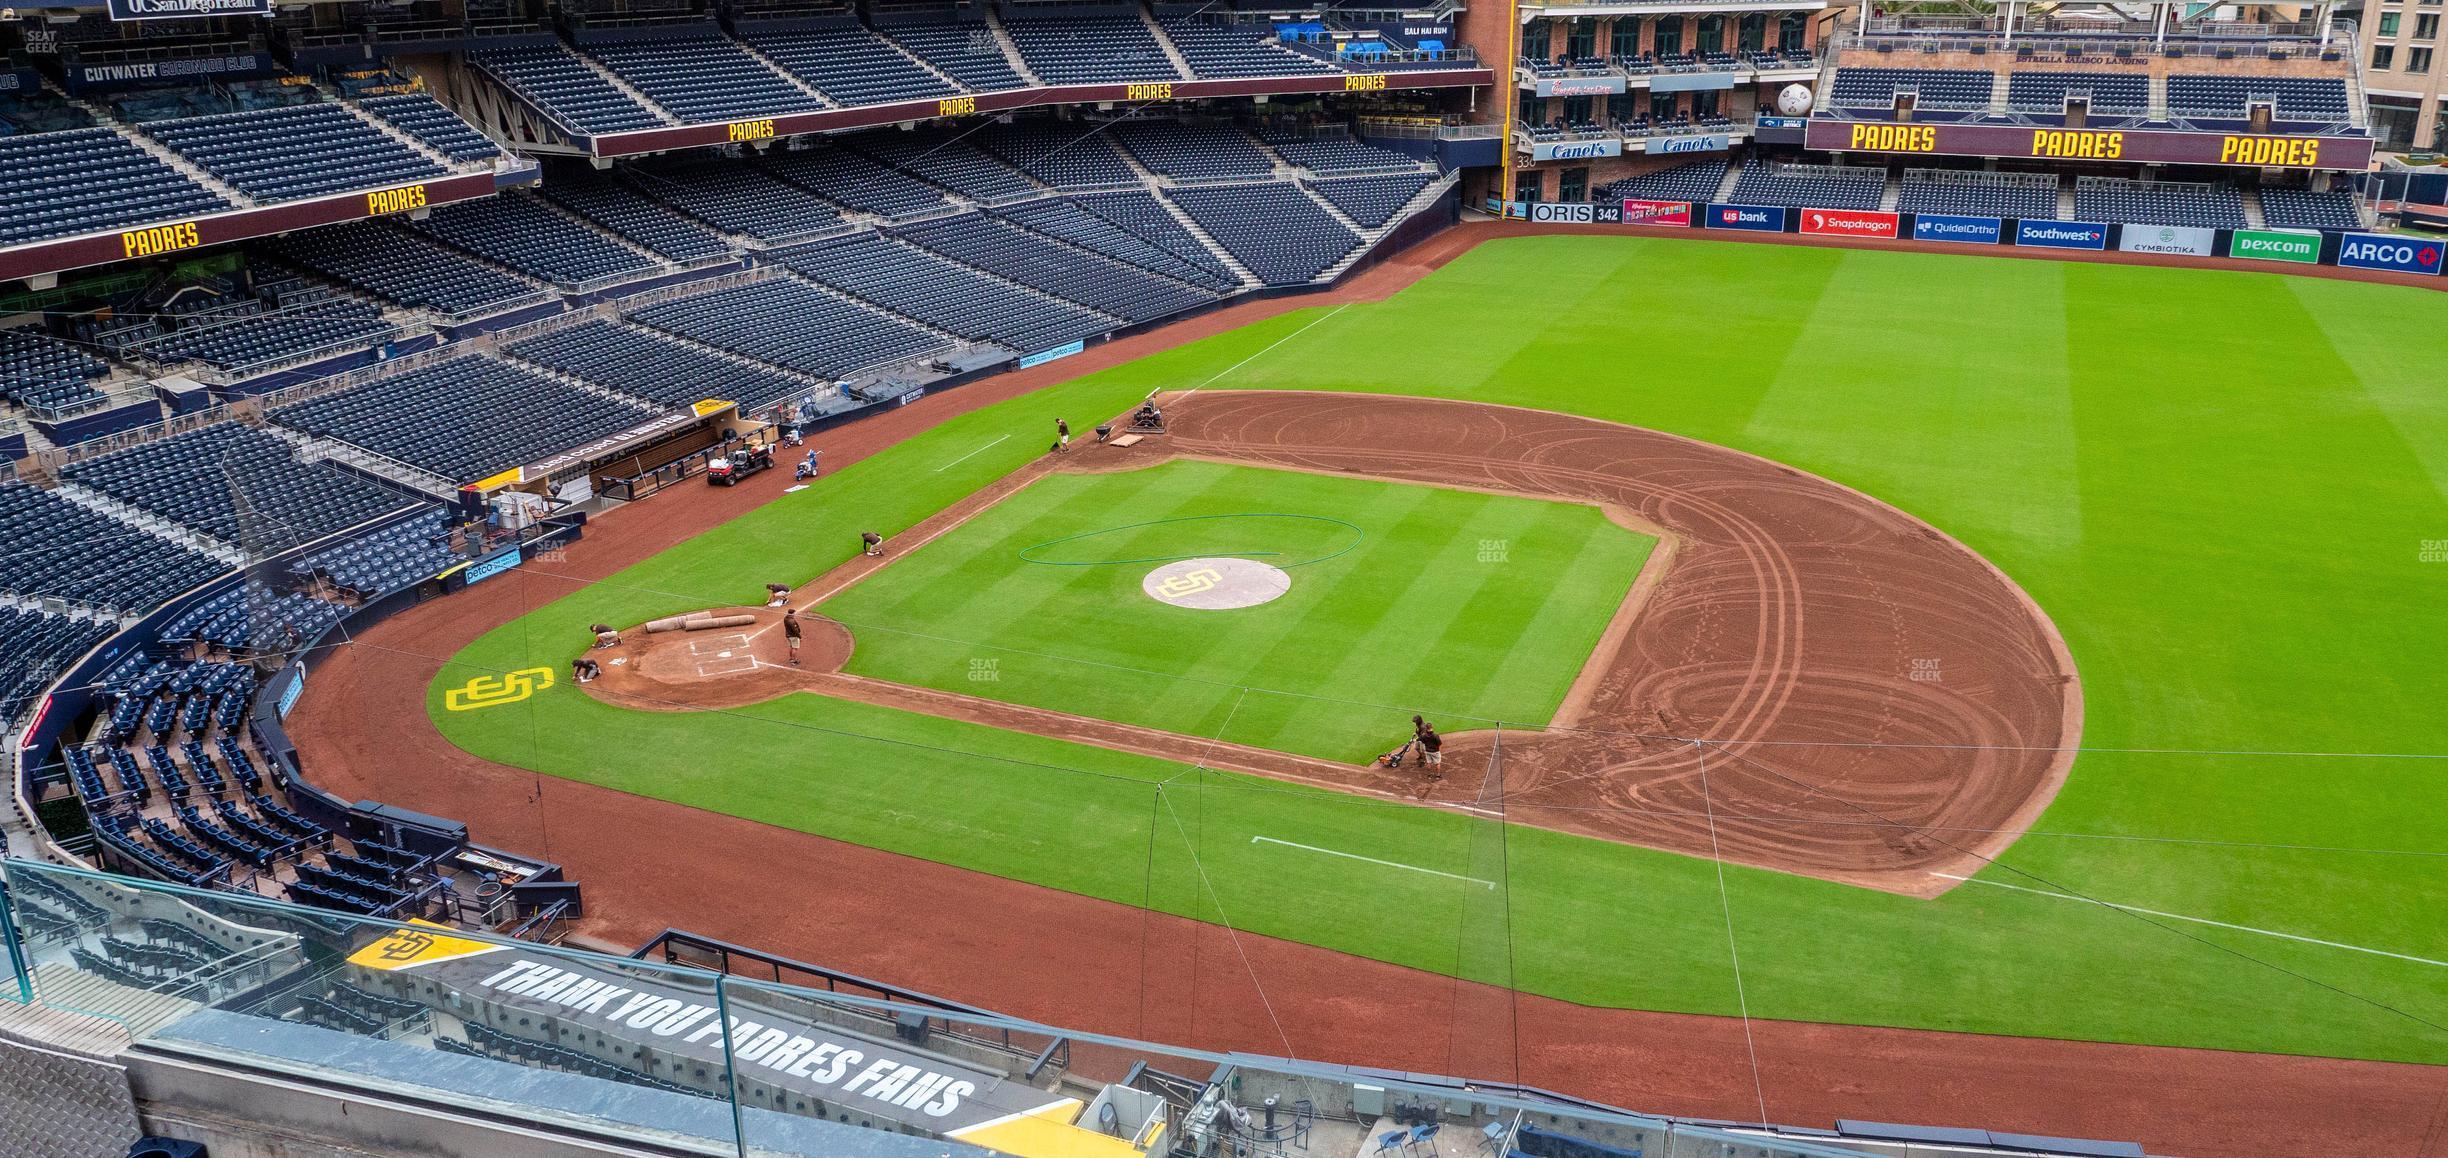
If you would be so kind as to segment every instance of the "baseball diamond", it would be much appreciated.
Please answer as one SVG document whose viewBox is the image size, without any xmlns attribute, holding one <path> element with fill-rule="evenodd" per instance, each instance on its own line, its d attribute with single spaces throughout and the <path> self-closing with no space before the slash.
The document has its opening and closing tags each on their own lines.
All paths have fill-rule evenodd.
<svg viewBox="0 0 2448 1158">
<path fill-rule="evenodd" d="M 2436 1 L 2266 10 L 2159 0 L 2109 13 L 1819 0 L 1370 4 L 582 2 L 373 5 L 307 0 L 53 0 L 0 14 L 0 727 L 13 776 L 0 820 L 0 1158 L 371 1154 L 957 1158 L 2364 1158 L 2448 1158 L 2448 378 L 2448 172 Z"/>
</svg>

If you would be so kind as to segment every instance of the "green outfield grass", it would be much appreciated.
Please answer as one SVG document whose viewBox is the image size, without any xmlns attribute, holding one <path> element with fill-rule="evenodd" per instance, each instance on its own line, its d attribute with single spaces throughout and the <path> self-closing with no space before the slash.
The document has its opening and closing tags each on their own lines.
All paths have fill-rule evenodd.
<svg viewBox="0 0 2448 1158">
<path fill-rule="evenodd" d="M 1549 237 L 1486 245 L 1385 303 L 1303 310 L 963 417 L 596 585 L 574 591 L 544 573 L 513 575 L 539 610 L 483 637 L 446 666 L 429 699 L 444 734 L 479 756 L 1005 876 L 1585 1003 L 1715 1013 L 1736 1009 L 1729 922 L 1753 1016 L 2448 1062 L 2448 820 L 2448 613 L 2448 562 L 2431 562 L 2448 536 L 2448 398 L 2429 348 L 2448 327 L 2448 294 L 2276 275 L 1637 238 Z M 1117 414 L 1149 389 L 1205 385 L 1426 394 L 1559 410 L 1665 430 L 1762 454 L 1872 493 L 1956 535 L 2019 581 L 2063 629 L 2085 682 L 2087 750 L 2041 823 L 1973 883 L 1926 903 L 1772 872 L 1706 862 L 1444 813 L 1287 787 L 804 695 L 725 715 L 632 714 L 561 688 L 482 713 L 442 712 L 441 689 L 488 671 L 564 663 L 585 644 L 583 626 L 754 599 L 768 577 L 809 577 L 849 557 L 860 527 L 904 528 L 1028 460 L 1051 417 Z M 1438 876 L 1310 851 L 1317 848 L 1450 874 Z M 2075 892 L 2148 914 L 2048 895 Z"/>
<path fill-rule="evenodd" d="M 1476 720 L 1545 725 L 1628 591 L 1654 541 L 1610 523 L 1595 507 L 1191 461 L 1126 473 L 1047 476 L 820 606 L 856 635 L 853 673 L 1207 737 L 1228 729 L 1235 741 L 1360 764 L 1409 733 L 1408 715 L 1354 709 L 1354 704 L 1435 707 Z M 1287 594 L 1262 606 L 1223 611 L 1169 607 L 1142 592 L 1142 577 L 1162 560 L 1237 554 L 1285 568 L 1294 580 Z M 1448 717 L 1449 731 L 1476 725 Z M 1252 700 L 1241 689 L 1277 692 Z"/>
</svg>

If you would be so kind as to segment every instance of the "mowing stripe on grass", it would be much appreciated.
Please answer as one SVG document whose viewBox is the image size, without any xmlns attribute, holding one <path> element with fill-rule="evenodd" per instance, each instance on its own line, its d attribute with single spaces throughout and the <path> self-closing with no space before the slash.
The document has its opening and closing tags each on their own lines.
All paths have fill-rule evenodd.
<svg viewBox="0 0 2448 1158">
<path fill-rule="evenodd" d="M 2075 901 L 2107 908 L 2315 945 L 2340 949 L 2448 969 L 2448 962 L 2356 945 L 2230 923 L 2204 918 L 2103 901 L 2077 895 L 2013 885 L 1944 873 L 1932 873 L 1941 878 L 2035 895 Z"/>
<path fill-rule="evenodd" d="M 1472 883 L 1480 884 L 1493 891 L 1496 882 L 1395 862 L 1263 836 L 1253 836 L 1252 844 L 1270 844 L 1304 850 L 1342 858 L 1354 860 Z"/>
<path fill-rule="evenodd" d="M 1007 433 L 959 457 L 936 468 L 937 473 L 960 463 L 1008 439 L 1011 436 Z"/>
</svg>

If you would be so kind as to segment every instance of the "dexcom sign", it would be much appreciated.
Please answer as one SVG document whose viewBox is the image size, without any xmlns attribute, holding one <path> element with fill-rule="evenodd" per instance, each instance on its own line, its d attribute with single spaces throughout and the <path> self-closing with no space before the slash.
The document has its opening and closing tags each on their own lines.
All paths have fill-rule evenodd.
<svg viewBox="0 0 2448 1158">
<path fill-rule="evenodd" d="M 2443 272 L 2443 252 L 2448 249 L 2442 242 L 2396 235 L 2349 233 L 2342 236 L 2336 263 L 2340 266 L 2439 276 Z"/>
</svg>

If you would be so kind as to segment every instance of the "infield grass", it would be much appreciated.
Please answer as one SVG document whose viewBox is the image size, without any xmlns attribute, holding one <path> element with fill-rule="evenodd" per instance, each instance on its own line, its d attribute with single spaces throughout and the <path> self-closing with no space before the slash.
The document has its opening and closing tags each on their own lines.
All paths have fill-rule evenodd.
<svg viewBox="0 0 2448 1158">
<path fill-rule="evenodd" d="M 1449 732 L 1496 722 L 1547 724 L 1634 580 L 1654 541 L 1614 524 L 1592 506 L 1186 460 L 1130 472 L 1047 475 L 818 607 L 850 627 L 857 641 L 850 672 L 1203 737 L 1228 729 L 1236 742 L 1360 764 L 1410 732 L 1403 704 L 1460 714 L 1437 721 Z M 1233 554 L 1284 568 L 1293 585 L 1276 601 L 1232 611 L 1169 607 L 1141 590 L 1145 573 L 1165 560 Z"/>
<path fill-rule="evenodd" d="M 1753 1016 L 2440 1062 L 2448 1050 L 2448 617 L 2448 398 L 2432 350 L 2448 326 L 2448 294 L 2277 275 L 1637 238 L 1549 237 L 1488 244 L 1386 302 L 1296 312 L 964 417 L 596 585 L 574 590 L 538 570 L 491 581 L 528 584 L 538 612 L 488 634 L 446 666 L 429 701 L 444 734 L 481 756 L 1001 875 L 1591 1004 L 1717 1013 L 1737 1008 L 1731 936 Z M 1051 417 L 1118 413 L 1149 389 L 1197 386 L 1381 391 L 1540 407 L 1652 427 L 1761 454 L 1867 491 L 1957 536 L 2021 583 L 2064 631 L 2085 684 L 2085 750 L 2048 814 L 1975 882 L 1928 902 L 1755 870 L 1706 861 L 1212 773 L 804 695 L 721 715 L 630 714 L 561 687 L 491 712 L 444 713 L 439 689 L 488 671 L 564 663 L 584 645 L 583 626 L 754 599 L 768 577 L 805 578 L 848 558 L 860 526 L 901 529 L 1026 461 Z M 1494 882 L 1494 888 L 1268 842 L 1290 842 Z"/>
</svg>

